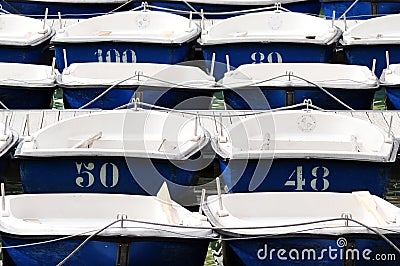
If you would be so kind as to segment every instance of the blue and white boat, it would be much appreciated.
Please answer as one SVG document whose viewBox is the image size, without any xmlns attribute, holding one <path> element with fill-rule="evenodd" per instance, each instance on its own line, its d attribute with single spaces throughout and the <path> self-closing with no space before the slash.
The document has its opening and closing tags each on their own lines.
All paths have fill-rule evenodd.
<svg viewBox="0 0 400 266">
<path fill-rule="evenodd" d="M 218 22 L 203 30 L 201 36 L 198 41 L 201 46 L 204 58 L 207 62 L 210 69 L 213 62 L 217 62 L 222 64 L 216 64 L 214 73 L 218 79 L 222 77 L 224 72 L 231 67 L 235 68 L 245 64 L 293 62 L 329 62 L 333 54 L 335 45 L 341 35 L 341 30 L 337 27 L 333 25 L 333 21 L 328 21 L 322 18 L 295 12 L 284 12 L 279 10 L 277 11 L 267 11 L 247 14 L 226 19 Z M 222 66 L 225 62 L 228 66 Z M 230 57 L 227 61 L 226 57 Z"/>
<path fill-rule="evenodd" d="M 53 124 L 38 131 L 19 145 L 15 153 L 15 157 L 20 158 L 20 171 L 24 192 L 29 193 L 59 193 L 82 192 L 136 194 L 147 195 L 154 195 L 165 180 L 168 184 L 173 199 L 182 203 L 187 195 L 193 195 L 193 186 L 196 185 L 203 162 L 201 149 L 209 142 L 209 133 L 203 129 L 195 115 L 187 116 L 178 113 L 147 110 L 127 109 L 123 110 L 100 112 L 76 117 Z"/>
<path fill-rule="evenodd" d="M 400 110 L 400 64 L 389 64 L 387 68 L 384 69 L 380 78 L 380 85 L 384 88 L 385 88 L 387 98 L 386 99 L 386 104 L 389 110 L 390 109 L 395 109 Z"/>
<path fill-rule="evenodd" d="M 343 38 L 341 41 L 347 60 L 349 64 L 362 65 L 370 67 L 373 65 L 373 60 L 376 59 L 376 73 L 379 77 L 385 67 L 386 69 L 386 52 L 388 51 L 391 59 L 391 63 L 400 63 L 400 36 L 397 25 L 400 23 L 400 14 L 395 14 L 369 19 L 356 24 L 354 26 L 343 32 Z"/>
<path fill-rule="evenodd" d="M 1 108 L 16 109 L 41 109 L 50 108 L 56 86 L 55 79 L 58 71 L 53 68 L 55 67 L 44 65 L 24 64 L 18 63 L 0 63 L 0 100 L 2 104 Z"/>
<path fill-rule="evenodd" d="M 295 104 L 301 104 L 305 99 L 310 99 L 320 107 L 327 110 L 352 108 L 364 110 L 371 109 L 373 103 L 374 95 L 379 86 L 377 78 L 373 72 L 365 66 L 319 63 L 277 63 L 273 64 L 248 64 L 239 66 L 237 69 L 226 73 L 224 77 L 220 82 L 223 85 L 225 102 L 233 109 L 263 109 L 278 108 Z"/>
<path fill-rule="evenodd" d="M 126 11 L 131 9 L 135 6 L 133 2 L 128 3 L 124 0 L 8 0 L 2 2 L 2 8 L 8 12 L 36 18 L 42 16 L 46 13 L 51 18 L 55 19 L 59 17 L 59 13 L 63 18 L 72 19 L 84 19 L 108 13 L 119 11 Z"/>
<path fill-rule="evenodd" d="M 193 21 L 185 17 L 169 13 L 154 11 L 145 10 L 141 11 L 132 11 L 122 12 L 90 18 L 68 26 L 58 31 L 51 41 L 54 46 L 55 55 L 58 67 L 61 71 L 70 64 L 74 63 L 93 62 L 142 63 L 158 63 L 175 64 L 190 59 L 191 54 L 194 42 L 200 33 L 200 27 Z"/>
<path fill-rule="evenodd" d="M 196 66 L 159 64 L 149 63 L 128 63 L 124 64 L 123 63 L 74 63 L 67 67 L 57 79 L 58 86 L 62 88 L 66 107 L 79 108 L 83 107 L 91 108 L 112 109 L 129 104 L 133 98 L 138 99 L 142 102 L 167 108 L 186 109 L 209 109 L 214 91 L 218 89 L 215 85 L 215 79 Z"/>
<path fill-rule="evenodd" d="M 222 128 L 220 133 L 213 138 L 212 145 L 218 155 L 223 178 L 230 192 L 269 191 L 317 191 L 350 192 L 356 190 L 367 190 L 376 195 L 381 196 L 385 195 L 389 179 L 390 169 L 395 161 L 398 149 L 398 142 L 380 128 L 366 121 L 341 114 L 306 109 L 304 110 L 267 111 L 259 115 L 254 115 L 240 120 L 227 129 Z"/>
<path fill-rule="evenodd" d="M 22 16 L 9 14 L 0 14 L 0 24 L 2 25 L 0 29 L 0 62 L 26 63 L 37 64 L 51 64 L 51 54 L 49 50 L 49 44 L 50 38 L 54 35 L 55 31 L 51 27 L 47 25 L 46 20 L 40 22 L 40 20 Z"/>
<path fill-rule="evenodd" d="M 217 2 L 210 0 L 191 0 L 187 1 L 171 0 L 151 0 L 153 1 L 148 1 L 154 9 L 166 9 L 172 12 L 176 12 L 179 14 L 188 14 L 190 17 L 190 11 L 194 16 L 196 15 L 200 17 L 203 16 L 208 19 L 222 19 L 253 12 L 269 10 L 274 9 L 276 5 L 293 12 L 298 12 L 310 14 L 319 14 L 321 6 L 319 0 L 283 0 L 278 2 L 271 0 L 250 0 L 246 1 L 242 0 L 221 0 Z"/>
<path fill-rule="evenodd" d="M 208 249 L 209 239 L 212 235 L 211 227 L 205 217 L 191 212 L 174 202 L 151 196 L 113 194 L 87 194 L 73 193 L 71 194 L 32 194 L 10 195 L 4 196 L 0 219 L 1 240 L 3 252 L 3 264 L 8 265 L 59 265 L 83 265 L 186 265 L 189 257 L 191 265 L 203 266 Z"/>
<path fill-rule="evenodd" d="M 204 206 L 205 212 L 209 220 L 223 239 L 223 265 L 279 265 L 283 263 L 289 265 L 389 265 L 395 265 L 400 255 L 400 209 L 394 205 L 365 191 L 349 193 L 317 192 L 263 192 L 224 194 L 220 196 L 209 196 Z"/>
<path fill-rule="evenodd" d="M 320 0 L 321 4 L 321 9 L 327 17 L 342 17 L 346 16 L 346 18 L 354 20 L 362 20 L 369 19 L 374 17 L 387 15 L 391 14 L 395 14 L 400 12 L 400 2 L 397 0 L 386 0 L 374 1 L 370 0 L 364 1 L 358 1 L 336 0 Z"/>
</svg>

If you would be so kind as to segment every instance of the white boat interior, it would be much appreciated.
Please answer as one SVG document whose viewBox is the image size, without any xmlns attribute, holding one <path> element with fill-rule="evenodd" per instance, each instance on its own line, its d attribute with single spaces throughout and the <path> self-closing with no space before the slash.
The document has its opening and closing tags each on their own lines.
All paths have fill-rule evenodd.
<svg viewBox="0 0 400 266">
<path fill-rule="evenodd" d="M 45 65 L 26 64 L 18 63 L 0 63 L 0 86 L 27 87 L 56 87 L 55 81 L 58 71 L 54 67 Z"/>
<path fill-rule="evenodd" d="M 395 160 L 398 148 L 398 143 L 380 128 L 368 122 L 353 117 L 340 114 L 306 109 L 300 110 L 272 111 L 242 119 L 228 128 L 223 128 L 221 133 L 213 137 L 212 144 L 214 149 L 222 158 L 235 159 L 309 158 L 386 162 L 391 162 Z"/>
<path fill-rule="evenodd" d="M 387 68 L 383 69 L 380 79 L 380 84 L 383 86 L 399 86 L 400 84 L 400 64 L 390 64 Z"/>
<path fill-rule="evenodd" d="M 76 63 L 72 64 L 65 69 L 62 74 L 57 77 L 57 83 L 63 86 L 69 86 L 73 87 L 98 85 L 102 86 L 109 85 L 109 86 L 117 84 L 121 86 L 138 86 L 142 85 L 162 87 L 166 88 L 177 87 L 198 88 L 195 86 L 212 89 L 215 84 L 215 78 L 205 73 L 200 67 L 181 65 L 174 65 L 150 63 L 103 63 L 94 62 L 90 63 Z"/>
<path fill-rule="evenodd" d="M 367 20 L 363 20 L 347 30 L 343 32 L 343 45 L 356 45 L 360 44 L 364 45 L 387 44 L 398 44 L 400 41 L 400 35 L 398 30 L 398 26 L 400 23 L 400 14 L 394 14 L 392 15 L 387 15 L 369 19 Z"/>
<path fill-rule="evenodd" d="M 5 208 L 1 210 L 0 225 L 0 231 L 14 235 L 33 236 L 37 235 L 48 236 L 72 235 L 76 234 L 89 235 L 98 230 L 109 225 L 105 230 L 99 233 L 100 236 L 109 236 L 170 237 L 187 238 L 206 237 L 212 234 L 211 227 L 204 216 L 189 211 L 171 200 L 166 201 L 162 198 L 154 196 L 86 193 L 85 194 L 73 193 L 65 194 L 54 193 L 50 194 L 32 194 L 8 195 L 3 198 Z M 125 221 L 114 222 L 121 219 Z"/>
<path fill-rule="evenodd" d="M 140 110 L 128 109 L 123 110 L 99 112 L 60 121 L 38 131 L 30 137 L 26 138 L 18 147 L 15 156 L 20 157 L 50 157 L 65 156 L 69 157 L 78 156 L 125 156 L 137 158 L 152 158 L 176 160 L 184 160 L 202 149 L 209 141 L 209 134 L 199 123 L 195 116 L 185 117 L 179 113 L 150 110 Z"/>
<path fill-rule="evenodd" d="M 202 45 L 209 45 L 229 43 L 264 42 L 262 43 L 279 42 L 302 43 L 330 44 L 336 41 L 341 35 L 341 30 L 332 24 L 332 21 L 328 21 L 322 18 L 295 12 L 269 11 L 265 11 L 237 16 L 219 21 L 202 31 L 202 34 L 198 41 Z"/>
<path fill-rule="evenodd" d="M 347 193 L 323 192 L 262 192 L 221 194 L 221 202 L 217 195 L 208 197 L 204 205 L 205 213 L 213 226 L 221 227 L 223 231 L 237 234 L 254 235 L 307 234 L 320 234 L 335 235 L 349 233 L 360 233 L 375 234 L 359 224 L 344 218 L 352 219 L 374 228 L 379 228 L 383 231 L 387 230 L 400 230 L 400 209 L 394 205 L 366 191 Z"/>
<path fill-rule="evenodd" d="M 18 15 L 8 14 L 1 14 L 0 17 L 0 45 L 22 46 L 26 46 L 35 45 L 44 41 L 50 38 L 54 34 L 54 30 L 44 21 Z"/>
<path fill-rule="evenodd" d="M 99 42 L 108 41 L 134 42 L 149 43 L 155 43 L 178 44 L 184 43 L 195 39 L 200 33 L 200 28 L 195 22 L 182 16 L 164 12 L 145 10 L 147 11 L 131 11 L 121 12 L 90 18 L 71 25 L 60 30 L 56 33 L 51 42 L 64 43 Z"/>
<path fill-rule="evenodd" d="M 318 89 L 314 84 L 326 88 L 355 89 L 376 89 L 378 86 L 378 80 L 375 74 L 366 66 L 320 63 L 276 63 L 272 64 L 245 64 L 232 71 L 225 73 L 224 77 L 220 82 L 224 87 L 231 88 L 235 88 L 247 86 L 256 87 L 262 86 L 269 87 L 306 87 Z"/>
</svg>

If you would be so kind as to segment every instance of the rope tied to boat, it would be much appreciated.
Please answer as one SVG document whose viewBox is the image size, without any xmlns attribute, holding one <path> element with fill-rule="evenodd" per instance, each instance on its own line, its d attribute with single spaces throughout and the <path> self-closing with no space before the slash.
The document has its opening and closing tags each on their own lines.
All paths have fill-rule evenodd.
<svg viewBox="0 0 400 266">
<path fill-rule="evenodd" d="M 192 226 L 173 224 L 167 224 L 129 219 L 128 220 L 125 216 L 111 222 L 105 226 L 97 230 L 95 229 L 76 234 L 58 238 L 39 242 L 12 246 L 2 246 L 0 249 L 7 249 L 20 248 L 38 245 L 48 244 L 54 242 L 66 240 L 91 233 L 84 241 L 57 265 L 58 266 L 63 265 L 72 257 L 87 243 L 93 238 L 112 226 L 118 223 L 126 223 L 130 222 L 142 224 L 143 226 L 130 227 L 126 226 L 123 228 L 149 229 L 172 233 L 185 237 L 189 237 L 201 239 L 229 241 L 242 240 L 248 240 L 266 238 L 271 238 L 309 231 L 315 229 L 322 229 L 328 227 L 319 227 L 311 228 L 284 233 L 252 235 L 248 236 L 239 235 L 235 237 L 222 237 L 222 235 L 217 235 L 213 234 L 205 236 L 201 236 L 179 232 L 159 228 L 162 226 L 171 228 L 202 229 L 213 230 L 217 232 L 229 230 L 255 230 L 302 226 L 303 225 L 308 225 L 338 221 L 345 221 L 345 223 L 352 222 L 372 232 L 381 238 L 387 243 L 394 248 L 394 250 L 400 255 L 400 249 L 389 239 L 382 233 L 378 230 L 384 230 L 387 232 L 400 233 L 400 231 L 385 228 L 373 227 L 368 226 L 348 216 L 347 217 L 333 218 L 300 223 L 268 226 L 237 227 L 207 226 Z M 155 228 L 145 227 L 144 225 L 149 225 L 156 226 Z"/>
</svg>

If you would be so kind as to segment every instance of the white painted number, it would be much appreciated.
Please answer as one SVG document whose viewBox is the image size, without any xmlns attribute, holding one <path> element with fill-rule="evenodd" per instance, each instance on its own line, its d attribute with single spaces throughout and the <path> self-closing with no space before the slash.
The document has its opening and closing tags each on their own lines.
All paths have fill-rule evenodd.
<svg viewBox="0 0 400 266">
<path fill-rule="evenodd" d="M 277 52 L 272 52 L 265 56 L 265 54 L 261 52 L 255 52 L 251 54 L 251 56 L 252 64 L 263 63 L 282 63 L 283 61 L 281 54 Z M 267 62 L 264 62 L 265 59 L 267 59 Z"/>
<path fill-rule="evenodd" d="M 297 166 L 297 169 L 293 171 L 289 178 L 287 179 L 289 179 L 287 182 L 286 180 L 285 186 L 292 186 L 296 187 L 295 190 L 303 190 L 303 188 L 305 184 L 305 180 L 303 177 L 302 168 L 301 166 Z M 297 176 L 296 180 L 290 180 L 291 178 L 294 174 L 295 172 L 297 173 L 296 178 Z"/>
<path fill-rule="evenodd" d="M 323 184 L 323 186 L 321 190 L 319 191 L 325 191 L 329 186 L 329 181 L 325 178 L 329 175 L 329 171 L 328 168 L 324 167 L 321 167 L 317 166 L 312 169 L 312 176 L 315 177 L 315 178 L 311 180 L 311 188 L 316 191 L 318 191 L 317 184 L 318 177 L 317 172 L 319 168 L 322 168 L 323 172 L 322 178 Z"/>
<path fill-rule="evenodd" d="M 119 174 L 118 169 L 116 165 L 112 163 L 106 163 L 104 164 L 103 164 L 100 170 L 100 180 L 103 186 L 106 187 L 114 187 L 117 185 L 118 181 Z M 107 166 L 110 166 L 112 170 L 112 182 L 111 186 L 107 186 Z"/>
<path fill-rule="evenodd" d="M 87 178 L 87 183 L 89 183 L 85 186 L 82 184 L 84 181 L 84 177 L 80 176 L 79 175 L 76 179 L 76 183 L 79 187 L 89 187 L 93 185 L 94 181 L 94 177 L 92 173 L 89 171 L 92 171 L 94 168 L 94 164 L 92 163 L 85 164 L 76 162 L 76 166 L 78 174 L 85 174 Z M 83 166 L 85 170 L 83 172 L 82 170 L 82 166 Z"/>
<path fill-rule="evenodd" d="M 78 175 L 78 176 L 75 181 L 78 186 L 80 187 L 90 187 L 94 184 L 95 180 L 95 175 L 94 177 L 93 171 L 95 167 L 94 163 L 87 163 L 87 164 L 75 162 Z M 105 163 L 101 166 L 99 175 L 100 181 L 101 183 L 104 187 L 109 188 L 115 187 L 118 183 L 119 177 L 119 172 L 118 168 L 115 164 L 111 163 Z M 112 172 L 111 181 L 112 179 L 111 185 L 107 185 L 107 181 L 110 177 L 107 174 L 107 170 L 111 167 Z M 87 185 L 85 186 L 83 184 L 85 180 L 85 178 L 80 175 L 85 175 L 87 179 Z"/>
<path fill-rule="evenodd" d="M 329 175 L 329 169 L 325 167 L 321 166 L 317 166 L 312 169 L 311 172 L 313 179 L 311 179 L 310 184 L 311 188 L 316 191 L 324 191 L 328 189 L 329 187 L 329 181 L 327 178 Z M 306 181 L 303 177 L 303 167 L 301 166 L 297 166 L 297 167 L 291 174 L 285 183 L 284 186 L 291 186 L 295 187 L 295 190 L 304 190 L 304 186 L 306 185 Z M 317 183 L 319 179 L 321 179 L 323 185 L 321 189 L 318 189 L 317 184 Z M 322 168 L 322 177 L 318 176 L 318 170 Z M 292 178 L 296 172 L 296 177 L 297 178 L 293 179 Z"/>
<path fill-rule="evenodd" d="M 127 49 L 122 52 L 122 56 L 121 57 L 121 52 L 116 49 L 110 49 L 106 51 L 101 50 L 103 49 L 99 49 L 94 53 L 97 58 L 98 62 L 106 62 L 127 63 L 136 63 L 137 60 L 135 51 L 131 49 Z"/>
</svg>

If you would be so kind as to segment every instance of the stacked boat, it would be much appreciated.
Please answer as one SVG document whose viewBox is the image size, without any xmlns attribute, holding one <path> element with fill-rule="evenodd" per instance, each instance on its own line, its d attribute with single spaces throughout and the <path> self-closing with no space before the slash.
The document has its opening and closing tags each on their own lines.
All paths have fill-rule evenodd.
<svg viewBox="0 0 400 266">
<path fill-rule="evenodd" d="M 160 191 L 160 197 L 135 195 L 99 194 L 30 194 L 2 196 L 2 206 L 0 220 L 0 228 L 2 235 L 3 263 L 9 265 L 113 265 L 185 265 L 189 255 L 191 260 L 191 265 L 203 266 L 212 232 L 208 222 L 196 213 L 192 213 L 169 199 L 168 192 L 165 188 Z"/>
<path fill-rule="evenodd" d="M 365 191 L 348 193 L 318 192 L 264 192 L 242 193 L 209 196 L 204 206 L 205 212 L 212 225 L 216 227 L 216 231 L 223 237 L 224 265 L 240 265 L 287 264 L 315 265 L 317 260 L 319 264 L 332 265 L 344 265 L 351 263 L 367 265 L 374 261 L 372 265 L 393 265 L 400 254 L 400 234 L 400 208 L 395 206 L 380 198 L 372 195 Z"/>
<path fill-rule="evenodd" d="M 226 19 L 214 24 L 203 31 L 199 41 L 202 48 L 204 58 L 208 64 L 209 69 L 214 61 L 228 64 L 225 68 L 216 66 L 216 69 L 212 71 L 217 78 L 221 78 L 224 72 L 229 71 L 231 66 L 235 68 L 243 64 L 260 63 L 301 62 L 329 62 L 332 56 L 335 45 L 341 35 L 341 30 L 332 24 L 334 23 L 318 17 L 299 13 L 278 11 L 267 11 L 247 14 Z"/>
<path fill-rule="evenodd" d="M 146 10 L 141 11 L 129 11 L 100 16 L 81 21 L 77 23 L 59 30 L 51 41 L 54 46 L 54 50 L 58 68 L 61 71 L 71 63 L 94 62 L 145 63 L 151 62 L 154 63 L 162 63 L 175 64 L 190 59 L 190 53 L 193 43 L 200 34 L 200 27 L 190 19 L 170 13 Z M 155 52 L 158 56 L 153 56 Z"/>
<path fill-rule="evenodd" d="M 270 109 L 300 104 L 309 99 L 320 107 L 327 110 L 348 109 L 368 110 L 372 108 L 374 96 L 376 91 L 379 87 L 378 80 L 373 71 L 364 66 L 320 63 L 275 63 L 273 64 L 245 64 L 232 71 L 227 72 L 224 77 L 220 82 L 223 88 L 225 102 L 233 109 L 247 110 Z"/>
<path fill-rule="evenodd" d="M 129 105 L 133 101 L 138 100 L 142 102 L 167 108 L 184 109 L 209 109 L 212 99 L 214 93 L 217 89 L 215 79 L 196 66 L 180 64 L 176 65 L 149 63 L 130 63 L 122 64 L 116 63 L 94 63 L 74 63 L 67 67 L 57 79 L 57 84 L 63 91 L 65 106 L 73 108 L 90 108 L 113 109 Z"/>
<path fill-rule="evenodd" d="M 377 127 L 368 122 L 348 116 L 312 110 L 300 110 L 298 111 L 272 111 L 240 120 L 228 128 L 223 128 L 217 137 L 213 138 L 212 144 L 219 158 L 223 178 L 230 192 L 273 191 L 323 191 L 350 192 L 356 190 L 369 190 L 373 195 L 384 196 L 388 185 L 390 168 L 394 163 L 398 150 L 398 145 L 397 141 Z"/>
</svg>

